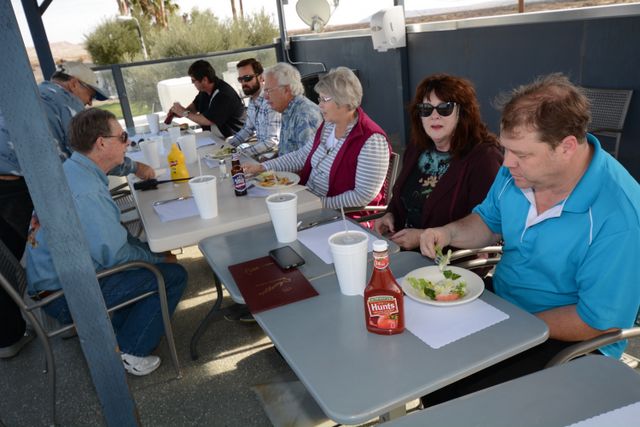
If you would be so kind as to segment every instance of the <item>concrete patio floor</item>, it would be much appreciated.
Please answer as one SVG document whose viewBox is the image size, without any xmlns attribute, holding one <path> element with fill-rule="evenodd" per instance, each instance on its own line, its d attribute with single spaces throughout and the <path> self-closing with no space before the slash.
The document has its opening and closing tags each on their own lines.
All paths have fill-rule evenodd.
<svg viewBox="0 0 640 427">
<path fill-rule="evenodd" d="M 162 366 L 154 373 L 145 377 L 127 376 L 139 412 L 142 425 L 149 426 L 268 426 L 272 424 L 252 386 L 295 377 L 258 325 L 222 320 L 211 325 L 201 339 L 198 347 L 201 358 L 192 362 L 189 353 L 189 345 L 192 334 L 211 306 L 215 292 L 212 288 L 213 274 L 197 248 L 190 247 L 177 257 L 189 272 L 189 286 L 173 318 L 174 332 L 183 374 L 183 379 L 176 380 L 166 345 L 163 341 L 156 352 L 163 360 Z M 47 425 L 49 419 L 46 375 L 42 373 L 44 366 L 44 354 L 37 340 L 31 343 L 14 359 L 0 361 L 0 419 L 7 427 Z M 53 340 L 58 375 L 57 398 L 58 423 L 62 426 L 96 426 L 105 425 L 98 400 L 77 338 Z M 640 355 L 640 339 L 630 345 L 628 352 L 636 357 Z M 226 294 L 224 306 L 232 303 Z M 322 426 L 334 424 L 325 421 Z"/>
</svg>

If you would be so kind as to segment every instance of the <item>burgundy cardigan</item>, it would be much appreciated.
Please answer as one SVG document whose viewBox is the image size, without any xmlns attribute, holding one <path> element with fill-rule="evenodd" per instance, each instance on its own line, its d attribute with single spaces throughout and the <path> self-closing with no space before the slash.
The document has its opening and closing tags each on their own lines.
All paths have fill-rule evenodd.
<svg viewBox="0 0 640 427">
<path fill-rule="evenodd" d="M 464 158 L 453 158 L 448 169 L 438 182 L 436 186 L 423 205 L 421 222 L 417 228 L 428 228 L 442 226 L 462 218 L 471 213 L 472 209 L 484 200 L 502 163 L 503 156 L 499 146 L 487 143 L 482 143 L 476 145 Z M 401 200 L 402 190 L 411 172 L 416 166 L 419 158 L 423 151 L 413 144 L 409 144 L 403 156 L 403 165 L 395 184 L 392 199 L 386 211 L 393 213 L 395 228 L 397 232 L 405 227 L 406 211 Z"/>
<path fill-rule="evenodd" d="M 331 167 L 329 178 L 329 184 L 327 196 L 330 197 L 338 195 L 355 188 L 355 174 L 357 166 L 358 157 L 362 148 L 371 135 L 375 133 L 381 134 L 387 139 L 386 133 L 363 111 L 361 107 L 357 107 L 358 120 L 350 132 L 337 154 Z M 316 132 L 313 145 L 311 150 L 300 173 L 300 183 L 305 185 L 311 173 L 311 158 L 320 144 L 322 132 L 324 125 L 324 121 Z M 376 205 L 386 196 L 382 192 L 369 204 Z M 389 150 L 391 153 L 391 146 Z"/>
</svg>

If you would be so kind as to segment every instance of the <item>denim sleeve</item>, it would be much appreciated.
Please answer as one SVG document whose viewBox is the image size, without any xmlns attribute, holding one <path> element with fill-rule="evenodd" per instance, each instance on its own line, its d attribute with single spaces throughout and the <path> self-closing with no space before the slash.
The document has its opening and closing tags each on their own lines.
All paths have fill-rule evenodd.
<svg viewBox="0 0 640 427">
<path fill-rule="evenodd" d="M 122 164 L 115 167 L 109 171 L 108 175 L 119 176 L 126 176 L 137 171 L 137 163 L 130 158 L 125 156 L 124 161 Z"/>
<path fill-rule="evenodd" d="M 154 253 L 140 245 L 130 243 L 127 230 L 120 224 L 120 211 L 106 191 L 102 193 L 94 193 L 78 196 L 75 200 L 77 210 L 90 251 L 91 256 L 98 270 L 112 267 L 126 262 L 139 260 L 154 263 L 162 261 L 163 257 Z"/>
</svg>

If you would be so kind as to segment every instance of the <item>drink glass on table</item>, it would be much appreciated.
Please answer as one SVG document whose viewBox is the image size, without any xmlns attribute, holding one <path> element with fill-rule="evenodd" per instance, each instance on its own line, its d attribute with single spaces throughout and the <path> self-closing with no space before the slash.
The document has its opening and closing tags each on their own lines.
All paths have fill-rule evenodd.
<svg viewBox="0 0 640 427">
<path fill-rule="evenodd" d="M 185 162 L 189 164 L 196 162 L 198 159 L 196 141 L 195 135 L 191 134 L 186 134 L 186 135 L 179 137 L 177 141 L 185 157 Z"/>
<path fill-rule="evenodd" d="M 160 168 L 160 142 L 155 138 L 154 138 L 139 142 L 139 145 L 143 153 L 145 161 L 149 166 L 155 169 Z"/>
<path fill-rule="evenodd" d="M 180 128 L 179 126 L 175 126 L 173 127 L 169 127 L 168 129 L 168 133 L 171 139 L 171 141 L 172 143 L 176 143 L 181 134 L 180 132 Z"/>
<path fill-rule="evenodd" d="M 278 242 L 283 243 L 289 243 L 297 240 L 297 195 L 293 193 L 280 193 L 271 195 L 266 198 L 267 207 L 272 221 Z"/>
<path fill-rule="evenodd" d="M 159 132 L 159 116 L 156 112 L 151 114 L 147 114 L 146 116 L 149 127 L 149 132 L 153 135 L 157 135 Z"/>
<path fill-rule="evenodd" d="M 333 259 L 334 266 L 338 280 L 341 292 L 345 295 L 356 295 L 361 294 L 364 290 L 366 283 L 367 256 L 368 250 L 368 235 L 360 231 L 341 231 L 330 236 L 328 241 Z"/>
<path fill-rule="evenodd" d="M 189 179 L 189 184 L 201 218 L 206 219 L 212 218 L 218 216 L 216 177 L 211 175 L 203 175 Z"/>
</svg>

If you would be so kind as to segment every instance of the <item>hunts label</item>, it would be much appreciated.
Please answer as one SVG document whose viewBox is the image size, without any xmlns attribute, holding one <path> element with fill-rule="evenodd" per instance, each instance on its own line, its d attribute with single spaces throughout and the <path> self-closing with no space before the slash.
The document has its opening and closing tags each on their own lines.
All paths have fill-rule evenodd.
<svg viewBox="0 0 640 427">
<path fill-rule="evenodd" d="M 379 316 L 386 316 L 398 313 L 398 305 L 397 301 L 395 297 L 390 295 L 379 295 L 375 296 L 372 296 L 367 299 L 367 307 L 370 317 Z"/>
</svg>

